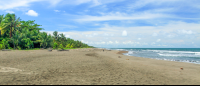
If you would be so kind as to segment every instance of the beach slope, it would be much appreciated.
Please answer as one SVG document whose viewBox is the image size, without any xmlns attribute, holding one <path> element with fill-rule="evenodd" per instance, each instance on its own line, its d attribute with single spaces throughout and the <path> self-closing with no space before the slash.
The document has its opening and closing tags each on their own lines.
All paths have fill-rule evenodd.
<svg viewBox="0 0 200 86">
<path fill-rule="evenodd" d="M 178 84 L 185 85 L 194 85 L 192 84 L 199 85 L 200 83 L 200 79 L 199 75 L 200 73 L 200 69 L 199 64 L 186 63 L 160 60 L 151 59 L 139 57 L 126 56 L 122 54 L 127 52 L 125 51 L 109 50 L 105 50 L 92 48 L 90 49 L 75 49 L 67 51 L 59 51 L 55 50 L 51 51 L 45 50 L 36 50 L 22 51 L 18 50 L 10 51 L 0 51 L 0 84 L 3 85 L 35 85 L 144 85 L 180 85 Z"/>
</svg>

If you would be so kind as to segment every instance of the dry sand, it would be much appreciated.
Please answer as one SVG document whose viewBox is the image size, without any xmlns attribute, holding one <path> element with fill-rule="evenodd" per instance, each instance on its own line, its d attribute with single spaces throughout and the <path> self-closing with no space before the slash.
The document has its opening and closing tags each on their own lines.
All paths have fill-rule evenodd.
<svg viewBox="0 0 200 86">
<path fill-rule="evenodd" d="M 151 59 L 138 57 L 128 56 L 123 55 L 122 53 L 127 53 L 124 51 L 117 51 L 113 50 L 111 51 L 99 49 L 75 49 L 77 50 L 61 51 L 54 50 L 50 52 L 47 50 L 37 50 L 21 51 L 17 50 L 11 51 L 0 51 L 0 85 L 5 85 L 9 84 L 14 85 L 46 85 L 144 85 L 142 84 L 149 85 L 180 85 L 178 84 L 187 85 L 194 85 L 192 84 L 200 85 L 200 64 L 194 64 L 188 63 L 167 61 Z"/>
</svg>

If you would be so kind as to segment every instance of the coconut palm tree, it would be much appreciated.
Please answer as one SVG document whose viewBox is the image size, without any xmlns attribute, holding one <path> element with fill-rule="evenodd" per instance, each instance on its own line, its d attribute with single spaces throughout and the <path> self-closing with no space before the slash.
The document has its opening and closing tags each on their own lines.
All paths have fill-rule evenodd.
<svg viewBox="0 0 200 86">
<path fill-rule="evenodd" d="M 12 35 L 14 30 L 15 32 L 16 27 L 19 26 L 20 22 L 20 18 L 16 18 L 16 16 L 17 15 L 13 14 L 8 13 L 8 15 L 7 13 L 5 17 L 7 18 L 5 20 L 8 25 L 8 27 L 4 30 L 8 31 L 9 29 L 9 36 L 11 39 Z"/>
<path fill-rule="evenodd" d="M 8 23 L 6 23 L 7 18 L 5 17 L 3 16 L 5 15 L 0 15 L 0 36 L 4 34 L 6 32 L 6 28 L 8 25 Z"/>
<path fill-rule="evenodd" d="M 54 41 L 56 41 L 57 40 L 59 36 L 57 31 L 54 31 L 53 33 L 54 37 Z"/>
<path fill-rule="evenodd" d="M 51 36 L 52 35 L 47 35 L 47 33 L 45 32 L 43 32 L 39 34 L 39 36 L 40 46 L 44 48 L 51 47 L 52 45 L 53 40 Z"/>
</svg>

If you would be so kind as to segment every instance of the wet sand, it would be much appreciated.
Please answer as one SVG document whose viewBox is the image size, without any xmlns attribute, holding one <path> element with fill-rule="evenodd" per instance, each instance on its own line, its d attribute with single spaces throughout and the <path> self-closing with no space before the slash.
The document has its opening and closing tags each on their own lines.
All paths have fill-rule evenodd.
<svg viewBox="0 0 200 86">
<path fill-rule="evenodd" d="M 178 84 L 185 85 L 200 85 L 200 65 L 198 64 L 168 61 L 158 60 L 140 57 L 126 56 L 121 53 L 126 53 L 126 51 L 107 50 L 97 49 L 76 49 L 74 50 L 64 51 L 60 51 L 54 50 L 51 52 L 47 50 L 37 50 L 21 51 L 17 50 L 7 51 L 0 51 L 0 85 L 144 85 L 180 85 Z"/>
</svg>

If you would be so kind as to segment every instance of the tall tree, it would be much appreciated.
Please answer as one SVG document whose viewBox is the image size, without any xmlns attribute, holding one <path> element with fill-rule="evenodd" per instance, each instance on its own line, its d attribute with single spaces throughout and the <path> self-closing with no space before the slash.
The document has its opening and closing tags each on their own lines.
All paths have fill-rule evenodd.
<svg viewBox="0 0 200 86">
<path fill-rule="evenodd" d="M 16 15 L 15 14 L 11 14 L 9 13 L 5 16 L 7 17 L 7 21 L 9 25 L 10 30 L 9 35 L 11 39 L 13 33 L 12 33 L 18 25 L 19 24 L 20 24 L 19 20 L 20 22 L 20 18 L 16 18 Z"/>
<path fill-rule="evenodd" d="M 6 28 L 8 25 L 9 24 L 5 22 L 7 22 L 7 17 L 4 17 L 4 15 L 0 15 L 0 32 L 1 34 L 0 35 L 2 35 L 6 32 Z"/>
<path fill-rule="evenodd" d="M 55 42 L 57 40 L 59 36 L 57 31 L 55 31 L 53 32 L 54 40 Z"/>
</svg>

